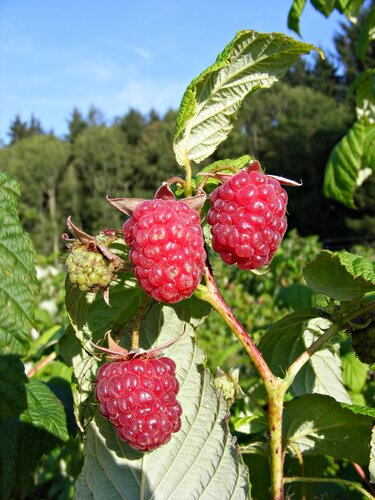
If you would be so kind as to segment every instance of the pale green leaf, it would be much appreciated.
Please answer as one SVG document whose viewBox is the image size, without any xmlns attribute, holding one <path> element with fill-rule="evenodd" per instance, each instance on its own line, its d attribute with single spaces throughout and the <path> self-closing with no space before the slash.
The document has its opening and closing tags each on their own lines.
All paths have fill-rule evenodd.
<svg viewBox="0 0 375 500">
<path fill-rule="evenodd" d="M 317 293 L 322 293 L 334 299 L 342 301 L 348 301 L 358 299 L 366 293 L 375 289 L 375 264 L 363 257 L 346 252 L 335 253 L 324 249 L 316 258 L 303 269 L 304 277 L 309 287 Z"/>
<path fill-rule="evenodd" d="M 333 399 L 327 396 L 315 394 L 300 397 L 286 403 L 283 422 L 283 428 L 285 444 L 293 451 L 297 447 L 301 453 L 313 455 L 327 455 L 340 459 L 346 458 L 362 465 L 368 465 L 372 424 L 373 418 L 360 414 L 355 414 L 346 407 L 345 408 Z"/>
<path fill-rule="evenodd" d="M 306 3 L 306 0 L 294 0 L 288 14 L 288 20 L 287 22 L 288 28 L 292 30 L 301 36 L 300 29 L 300 18 L 301 16 Z"/>
<path fill-rule="evenodd" d="M 191 82 L 183 97 L 178 116 L 174 144 L 174 149 L 178 165 L 183 165 L 191 161 L 199 163 L 212 154 L 220 143 L 226 139 L 233 127 L 234 120 L 244 98 L 257 90 L 270 87 L 283 76 L 291 65 L 302 55 L 317 49 L 312 45 L 297 41 L 281 33 L 274 33 L 266 34 L 253 31 L 241 31 L 236 36 L 218 57 L 215 63 L 204 71 Z"/>
<path fill-rule="evenodd" d="M 20 416 L 20 421 L 24 423 L 29 424 L 52 435 L 53 436 L 65 441 L 69 438 L 68 434 L 65 411 L 61 402 L 50 389 L 47 384 L 31 377 L 25 386 L 27 395 L 27 410 Z"/>
<path fill-rule="evenodd" d="M 89 425 L 86 445 L 84 466 L 76 484 L 75 499 L 149 499 L 160 500 L 190 498 L 226 498 L 245 499 L 249 498 L 247 470 L 243 464 L 228 429 L 226 420 L 227 406 L 223 398 L 219 397 L 210 374 L 203 366 L 204 356 L 194 341 L 192 324 L 184 322 L 187 317 L 182 304 L 173 308 L 154 304 L 141 325 L 141 341 L 143 346 L 160 345 L 182 333 L 183 337 L 175 344 L 166 350 L 166 354 L 176 362 L 180 389 L 178 397 L 183 409 L 181 430 L 173 436 L 170 442 L 151 453 L 143 454 L 131 449 L 125 442 L 119 440 L 111 424 L 97 413 L 95 420 Z"/>
<path fill-rule="evenodd" d="M 259 348 L 270 367 L 276 375 L 283 376 L 288 367 L 330 326 L 332 322 L 320 316 L 320 311 L 312 308 L 305 308 L 288 315 L 273 325 L 259 343 Z M 291 387 L 292 394 L 297 396 L 305 394 L 317 393 L 331 396 L 338 401 L 350 403 L 351 400 L 343 384 L 341 369 L 341 361 L 339 355 L 339 344 L 330 341 L 312 356 L 296 377 Z"/>
<path fill-rule="evenodd" d="M 346 386 L 351 390 L 358 393 L 362 391 L 366 383 L 367 376 L 368 372 L 368 366 L 360 361 L 354 352 L 347 352 L 343 358 L 343 380 Z"/>
<path fill-rule="evenodd" d="M 30 238 L 25 233 L 20 224 L 17 212 L 17 208 L 20 196 L 18 184 L 7 174 L 0 171 L 0 301 L 0 351 L 4 354 L 14 354 L 25 355 L 29 347 L 31 329 L 34 321 L 33 316 L 37 301 L 38 291 L 35 268 L 33 261 L 35 254 Z"/>
<path fill-rule="evenodd" d="M 365 118 L 356 122 L 354 125 L 335 147 L 330 154 L 326 168 L 324 183 L 324 194 L 328 197 L 332 198 L 351 208 L 355 208 L 354 201 L 354 195 L 356 190 L 359 185 L 360 173 L 364 170 L 370 169 L 374 172 L 375 164 L 375 124 L 368 123 Z"/>
</svg>

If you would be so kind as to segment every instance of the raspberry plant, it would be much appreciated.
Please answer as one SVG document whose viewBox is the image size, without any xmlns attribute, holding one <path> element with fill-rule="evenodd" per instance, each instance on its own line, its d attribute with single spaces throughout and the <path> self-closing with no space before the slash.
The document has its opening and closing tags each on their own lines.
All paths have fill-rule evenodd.
<svg viewBox="0 0 375 500">
<path fill-rule="evenodd" d="M 56 356 L 71 369 L 76 424 L 84 437 L 84 462 L 75 484 L 75 499 L 125 498 L 271 498 L 280 500 L 287 495 L 306 497 L 308 491 L 295 489 L 299 483 L 320 484 L 333 481 L 372 499 L 370 491 L 354 481 L 315 475 L 319 458 L 352 462 L 363 477 L 367 466 L 373 475 L 374 457 L 370 448 L 374 409 L 364 404 L 354 404 L 344 383 L 339 348 L 341 338 L 350 344 L 352 323 L 374 310 L 375 272 L 373 263 L 363 257 L 346 252 L 323 251 L 303 269 L 304 278 L 315 299 L 314 306 L 297 309 L 273 324 L 257 342 L 224 300 L 214 273 L 218 255 L 229 265 L 236 264 L 245 274 L 259 268 L 265 272 L 285 233 L 287 195 L 280 183 L 296 184 L 268 171 L 250 156 L 209 164 L 209 157 L 230 133 L 235 115 L 245 97 L 278 81 L 299 56 L 318 49 L 281 34 L 240 31 L 213 64 L 193 81 L 182 98 L 173 145 L 177 163 L 186 175 L 169 179 L 156 190 L 154 200 L 107 198 L 110 203 L 125 213 L 123 227 L 104 232 L 96 238 L 81 231 L 68 218 L 68 228 L 76 240 L 67 263 L 66 300 L 69 324 L 55 348 L 24 375 L 21 358 L 27 356 L 37 294 L 32 245 L 19 226 L 16 209 L 18 199 L 17 186 L 6 174 L 1 173 L 0 206 L 4 269 L 1 305 L 6 314 L 1 327 L 2 406 L 0 416 L 5 438 L 0 447 L 5 497 L 23 498 L 16 485 L 22 484 L 24 467 L 12 468 L 20 448 L 31 463 L 74 434 L 59 399 L 46 383 L 34 377 L 45 365 L 56 362 Z M 222 370 L 217 385 L 205 365 L 205 355 L 196 342 L 196 330 L 208 314 L 218 314 L 248 355 L 248 367 L 263 385 L 255 405 L 245 401 L 250 392 L 241 376 L 226 375 L 224 398 Z M 92 278 L 92 264 L 102 277 L 103 265 L 112 267 L 105 282 Z M 237 397 L 244 397 L 244 414 L 236 414 Z M 10 445 L 11 462 L 3 459 L 9 454 L 3 443 Z M 81 247 L 79 263 L 71 255 Z M 199 164 L 205 160 L 209 165 L 200 170 Z"/>
</svg>

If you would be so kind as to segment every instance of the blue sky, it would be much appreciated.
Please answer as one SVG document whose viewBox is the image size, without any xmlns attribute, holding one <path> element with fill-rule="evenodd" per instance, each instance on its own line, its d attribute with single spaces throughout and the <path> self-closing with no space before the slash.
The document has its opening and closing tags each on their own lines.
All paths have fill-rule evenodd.
<svg viewBox="0 0 375 500">
<path fill-rule="evenodd" d="M 0 0 L 0 138 L 6 142 L 10 122 L 17 113 L 26 121 L 33 114 L 41 121 L 44 128 L 62 136 L 67 133 L 67 122 L 74 106 L 86 114 L 91 104 L 98 107 L 109 122 L 132 107 L 146 114 L 152 107 L 163 114 L 169 107 L 178 108 L 183 92 L 192 79 L 215 60 L 216 56 L 240 29 L 253 29 L 264 32 L 279 31 L 298 37 L 287 29 L 287 16 L 292 0 L 167 0 L 101 0 Z M 307 4 L 301 20 L 301 30 L 304 41 L 315 44 L 329 51 L 333 50 L 332 39 L 343 17 L 336 13 L 327 20 Z"/>
</svg>

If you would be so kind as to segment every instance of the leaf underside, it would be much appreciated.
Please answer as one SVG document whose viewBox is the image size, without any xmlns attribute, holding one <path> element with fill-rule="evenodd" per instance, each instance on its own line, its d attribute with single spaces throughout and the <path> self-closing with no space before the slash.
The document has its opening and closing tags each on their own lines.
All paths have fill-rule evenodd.
<svg viewBox="0 0 375 500">
<path fill-rule="evenodd" d="M 178 399 L 183 407 L 182 428 L 167 444 L 152 452 L 143 454 L 131 449 L 125 442 L 119 440 L 110 423 L 97 412 L 94 420 L 89 424 L 85 455 L 85 463 L 76 485 L 76 498 L 85 500 L 89 498 L 101 499 L 114 498 L 149 499 L 214 498 L 248 498 L 248 483 L 247 470 L 243 464 L 227 425 L 227 406 L 222 396 L 217 394 L 210 374 L 203 366 L 204 354 L 197 346 L 193 337 L 194 331 L 192 324 L 186 322 L 186 310 L 178 306 L 174 308 L 154 304 L 142 322 L 141 329 L 142 333 L 141 342 L 144 347 L 160 345 L 184 332 L 184 336 L 164 353 L 173 359 L 177 366 L 177 374 L 180 384 Z"/>
</svg>

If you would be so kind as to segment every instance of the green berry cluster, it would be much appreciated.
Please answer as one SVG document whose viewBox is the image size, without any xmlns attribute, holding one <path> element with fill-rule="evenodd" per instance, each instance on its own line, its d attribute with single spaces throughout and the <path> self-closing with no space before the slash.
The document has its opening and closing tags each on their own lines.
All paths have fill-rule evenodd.
<svg viewBox="0 0 375 500">
<path fill-rule="evenodd" d="M 74 287 L 78 287 L 83 292 L 96 292 L 107 287 L 114 278 L 114 264 L 109 260 L 104 257 L 101 253 L 89 250 L 83 245 L 73 247 L 66 261 L 68 276 L 70 282 Z"/>
<path fill-rule="evenodd" d="M 371 323 L 368 327 L 361 329 L 357 329 L 352 332 L 352 343 L 353 349 L 357 355 L 360 360 L 364 363 L 371 364 L 375 363 L 375 323 L 371 321 Z"/>
</svg>

